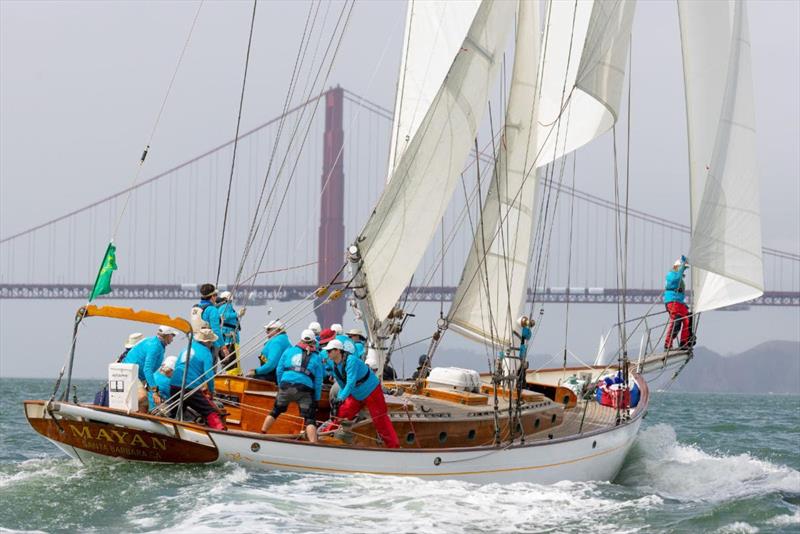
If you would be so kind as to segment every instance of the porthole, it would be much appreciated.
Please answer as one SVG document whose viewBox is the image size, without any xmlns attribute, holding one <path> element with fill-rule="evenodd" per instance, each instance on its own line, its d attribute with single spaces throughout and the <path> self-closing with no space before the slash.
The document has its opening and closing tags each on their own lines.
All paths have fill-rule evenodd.
<svg viewBox="0 0 800 534">
<path fill-rule="evenodd" d="M 260 444 L 256 442 L 254 442 L 253 444 L 252 442 L 251 448 L 250 446 L 252 452 L 258 452 L 260 449 Z"/>
<path fill-rule="evenodd" d="M 548 435 L 548 439 L 553 439 L 554 435 L 551 433 L 549 434 Z"/>
<path fill-rule="evenodd" d="M 536 418 L 534 422 L 534 428 L 537 429 L 540 427 L 540 419 L 538 418 Z"/>
<path fill-rule="evenodd" d="M 553 414 L 551 417 L 551 424 L 555 424 L 557 418 L 556 414 Z"/>
<path fill-rule="evenodd" d="M 476 436 L 476 432 L 474 429 L 470 429 L 468 433 L 467 438 L 469 440 L 474 440 Z"/>
<path fill-rule="evenodd" d="M 563 398 L 563 403 L 565 406 L 569 404 L 569 396 L 567 395 L 566 394 Z"/>
<path fill-rule="evenodd" d="M 413 444 L 415 440 L 415 433 L 413 432 L 409 432 L 406 436 L 406 438 L 405 439 L 408 444 Z"/>
<path fill-rule="evenodd" d="M 447 432 L 440 432 L 439 436 L 438 438 L 440 443 L 445 443 L 447 440 Z"/>
<path fill-rule="evenodd" d="M 592 446 L 593 449 L 595 449 L 597 445 L 597 441 L 593 441 Z"/>
</svg>

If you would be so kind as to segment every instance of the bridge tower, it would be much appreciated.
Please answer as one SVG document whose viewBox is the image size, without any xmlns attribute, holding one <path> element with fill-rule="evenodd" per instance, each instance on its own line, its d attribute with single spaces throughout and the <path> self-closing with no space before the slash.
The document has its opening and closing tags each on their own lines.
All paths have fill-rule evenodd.
<svg viewBox="0 0 800 534">
<path fill-rule="evenodd" d="M 320 208 L 318 282 L 321 286 L 329 283 L 343 265 L 345 252 L 343 215 L 344 209 L 343 136 L 343 89 L 338 86 L 329 90 L 325 95 L 325 123 Z M 316 308 L 316 316 L 319 323 L 325 328 L 334 323 L 342 323 L 347 303 L 343 298 Z M 319 298 L 315 304 L 321 304 Z"/>
</svg>

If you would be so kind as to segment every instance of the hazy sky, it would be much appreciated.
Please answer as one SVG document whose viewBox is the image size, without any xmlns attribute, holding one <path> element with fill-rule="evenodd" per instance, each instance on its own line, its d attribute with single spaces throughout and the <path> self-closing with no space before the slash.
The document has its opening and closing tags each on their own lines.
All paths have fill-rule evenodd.
<svg viewBox="0 0 800 534">
<path fill-rule="evenodd" d="M 128 186 L 198 4 L 190 1 L 166 2 L 37 2 L 0 0 L 0 236 L 7 236 Z M 632 206 L 674 220 L 688 223 L 686 137 L 680 49 L 675 1 L 641 1 L 637 7 L 633 38 L 632 173 L 638 179 L 631 193 Z M 798 253 L 800 245 L 800 1 L 750 1 L 749 7 L 761 179 L 764 245 Z M 252 2 L 205 2 L 143 173 L 149 177 L 233 137 Z M 330 80 L 391 109 L 393 102 L 405 10 L 404 2 L 363 2 L 357 3 Z M 263 122 L 280 112 L 308 4 L 304 2 L 260 2 L 243 117 L 243 130 Z M 63 358 L 72 310 L 79 302 L 60 303 L 0 301 L 0 375 L 50 374 Z M 767 339 L 800 339 L 800 312 L 795 309 L 752 310 L 748 312 L 718 312 L 704 320 L 710 348 L 729 353 Z M 601 332 L 614 321 L 612 307 L 573 307 L 579 348 L 591 353 Z M 35 370 L 14 356 L 29 345 L 15 340 L 39 337 L 30 318 L 59 334 L 48 337 Z M 608 168 L 609 136 L 580 152 L 580 165 L 590 177 L 593 166 Z M 542 336 L 542 351 L 559 350 L 562 327 Z M 610 199 L 608 183 L 587 179 L 580 187 Z M 340 4 L 325 4 L 323 10 L 332 20 Z M 552 306 L 552 322 L 559 325 L 563 307 Z M 177 314 L 189 305 L 185 302 L 163 305 Z M 105 341 L 110 348 L 120 344 L 109 334 Z M 102 374 L 80 367 L 84 374 Z"/>
</svg>

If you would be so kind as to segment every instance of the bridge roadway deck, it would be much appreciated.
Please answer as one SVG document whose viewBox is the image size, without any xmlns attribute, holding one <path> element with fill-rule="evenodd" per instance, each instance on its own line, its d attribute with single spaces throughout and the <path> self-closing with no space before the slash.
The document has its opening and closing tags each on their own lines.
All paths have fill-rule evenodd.
<svg viewBox="0 0 800 534">
<path fill-rule="evenodd" d="M 630 304 L 651 304 L 661 302 L 662 291 L 651 289 L 630 289 L 624 292 L 618 289 L 600 288 L 548 288 L 537 292 L 529 291 L 528 301 L 559 303 L 609 304 L 624 301 Z M 92 286 L 80 284 L 0 284 L 0 299 L 61 299 L 86 300 Z M 99 298 L 104 299 L 139 300 L 194 300 L 198 298 L 198 286 L 194 284 L 164 285 L 142 284 L 138 285 L 115 285 L 111 294 Z M 251 295 L 249 300 L 252 304 L 271 300 L 290 301 L 302 300 L 315 291 L 317 286 L 299 285 L 284 286 L 272 285 L 260 285 L 241 289 Z M 452 301 L 456 287 L 410 287 L 408 301 L 429 302 Z M 800 306 L 800 292 L 776 292 L 766 291 L 762 297 L 749 302 L 745 305 L 772 306 Z"/>
</svg>

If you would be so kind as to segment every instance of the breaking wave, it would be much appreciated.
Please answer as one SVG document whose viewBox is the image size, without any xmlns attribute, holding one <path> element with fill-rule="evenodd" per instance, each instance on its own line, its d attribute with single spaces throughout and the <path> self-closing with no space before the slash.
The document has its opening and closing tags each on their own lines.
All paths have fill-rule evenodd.
<svg viewBox="0 0 800 534">
<path fill-rule="evenodd" d="M 800 494 L 800 472 L 789 467 L 778 465 L 752 457 L 748 454 L 728 455 L 718 455 L 707 453 L 695 446 L 678 443 L 674 428 L 665 424 L 659 424 L 649 427 L 641 432 L 634 448 L 617 480 L 623 484 L 637 487 L 643 491 L 650 491 L 663 497 L 683 501 L 704 501 L 721 502 L 750 496 L 781 492 Z"/>
</svg>

